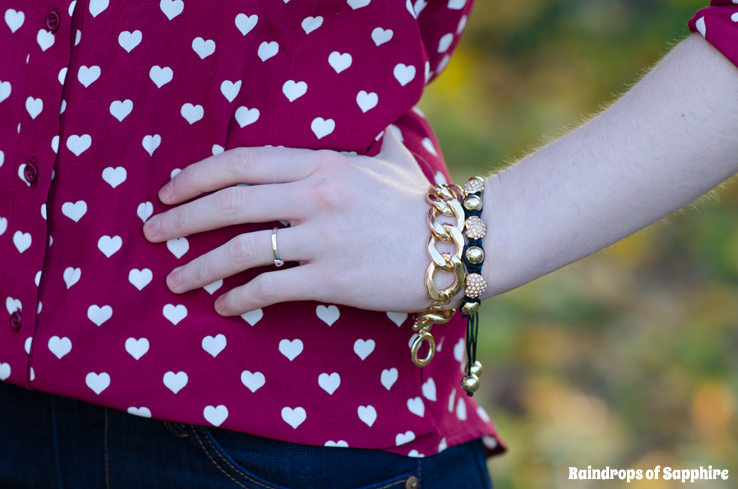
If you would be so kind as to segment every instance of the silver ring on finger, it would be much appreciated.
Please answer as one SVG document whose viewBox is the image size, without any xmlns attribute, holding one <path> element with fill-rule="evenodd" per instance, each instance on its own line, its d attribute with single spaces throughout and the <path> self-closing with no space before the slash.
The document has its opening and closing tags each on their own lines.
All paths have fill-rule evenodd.
<svg viewBox="0 0 738 489">
<path fill-rule="evenodd" d="M 274 264 L 276 267 L 280 267 L 284 265 L 284 261 L 279 257 L 277 245 L 277 232 L 278 228 L 276 226 L 272 232 L 271 238 L 272 248 L 274 259 Z"/>
</svg>

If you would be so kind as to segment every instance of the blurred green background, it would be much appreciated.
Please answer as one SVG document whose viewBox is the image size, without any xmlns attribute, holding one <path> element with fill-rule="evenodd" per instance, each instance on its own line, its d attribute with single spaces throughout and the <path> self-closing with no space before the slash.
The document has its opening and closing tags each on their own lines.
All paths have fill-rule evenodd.
<svg viewBox="0 0 738 489">
<path fill-rule="evenodd" d="M 738 487 L 738 299 L 738 185 L 729 183 L 706 198 L 664 221 L 587 259 L 485 303 L 481 313 L 480 355 L 486 371 L 477 398 L 494 417 L 511 451 L 488 462 L 497 489 L 608 487 L 655 488 L 682 487 L 671 481 L 568 481 L 568 466 L 649 469 L 657 465 L 688 469 L 711 466 L 730 469 L 730 480 L 697 482 L 691 488 Z M 464 38 L 445 73 L 431 85 L 420 106 L 436 130 L 455 181 L 500 168 L 591 115 L 622 93 L 675 44 L 688 35 L 686 23 L 708 0 L 478 0 Z"/>
</svg>

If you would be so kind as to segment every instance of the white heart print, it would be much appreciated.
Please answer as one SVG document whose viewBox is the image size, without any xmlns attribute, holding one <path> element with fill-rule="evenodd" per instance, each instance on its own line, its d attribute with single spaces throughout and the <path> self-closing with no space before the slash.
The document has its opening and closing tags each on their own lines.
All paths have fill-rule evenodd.
<svg viewBox="0 0 738 489">
<path fill-rule="evenodd" d="M 303 96 L 307 91 L 308 87 L 307 83 L 303 81 L 297 82 L 293 80 L 289 80 L 284 83 L 282 90 L 284 94 L 290 102 L 293 102 L 297 99 Z"/>
<path fill-rule="evenodd" d="M 13 236 L 13 242 L 19 252 L 22 253 L 28 249 L 31 246 L 32 240 L 30 233 L 24 233 L 20 231 L 16 231 Z"/>
<path fill-rule="evenodd" d="M 41 98 L 34 98 L 29 96 L 26 100 L 25 107 L 32 119 L 34 119 L 42 112 L 43 108 L 43 102 Z"/>
<path fill-rule="evenodd" d="M 367 340 L 359 339 L 354 343 L 354 351 L 363 361 L 373 352 L 375 348 L 375 341 L 371 339 Z"/>
<path fill-rule="evenodd" d="M 260 113 L 259 109 L 253 108 L 249 109 L 249 108 L 243 106 L 238 108 L 235 114 L 235 117 L 240 127 L 242 128 L 249 125 L 255 123 L 259 119 Z"/>
<path fill-rule="evenodd" d="M 193 40 L 192 44 L 192 48 L 198 55 L 202 60 L 214 53 L 216 48 L 214 40 L 205 40 L 201 37 L 198 37 Z"/>
<path fill-rule="evenodd" d="M 79 156 L 85 151 L 90 148 L 91 144 L 91 137 L 88 133 L 83 135 L 73 135 L 69 136 L 66 142 L 66 145 L 69 150 L 77 156 Z"/>
<path fill-rule="evenodd" d="M 258 17 L 256 14 L 249 16 L 240 12 L 236 17 L 235 22 L 236 26 L 239 30 L 244 36 L 250 32 L 256 25 L 258 21 Z"/>
<path fill-rule="evenodd" d="M 160 0 L 160 8 L 170 21 L 183 12 L 184 6 L 184 2 L 181 0 Z"/>
<path fill-rule="evenodd" d="M 226 80 L 222 82 L 220 89 L 222 93 L 229 102 L 233 102 L 240 90 L 242 85 L 242 81 L 240 80 L 233 82 Z"/>
<path fill-rule="evenodd" d="M 409 83 L 415 78 L 416 73 L 416 69 L 413 65 L 409 66 L 400 63 L 395 66 L 393 72 L 394 76 L 401 85 L 405 86 Z"/>
<path fill-rule="evenodd" d="M 406 313 L 388 312 L 386 314 L 389 319 L 393 322 L 399 327 L 401 327 L 407 319 L 408 318 L 408 314 Z"/>
<path fill-rule="evenodd" d="M 301 407 L 297 407 L 293 409 L 289 407 L 284 407 L 281 412 L 281 415 L 284 421 L 295 429 L 297 429 L 306 419 L 306 413 L 305 409 Z"/>
<path fill-rule="evenodd" d="M 168 67 L 161 67 L 155 64 L 150 70 L 149 75 L 151 80 L 160 88 L 173 80 L 173 70 Z"/>
<path fill-rule="evenodd" d="M 393 385 L 394 385 L 398 378 L 398 370 L 395 368 L 391 368 L 389 369 L 384 369 L 381 374 L 380 380 L 382 385 L 389 391 Z"/>
<path fill-rule="evenodd" d="M 99 374 L 92 372 L 87 374 L 85 379 L 86 385 L 98 395 L 102 393 L 106 389 L 109 387 L 111 380 L 109 374 L 104 372 Z"/>
<path fill-rule="evenodd" d="M 130 270 L 128 278 L 130 283 L 136 287 L 140 291 L 150 283 L 153 279 L 153 272 L 149 269 L 143 269 L 141 270 L 133 268 L 135 269 Z"/>
<path fill-rule="evenodd" d="M 340 312 L 337 306 L 331 305 L 327 307 L 323 305 L 318 305 L 316 308 L 316 313 L 319 318 L 329 326 L 331 326 L 338 320 L 340 316 Z"/>
<path fill-rule="evenodd" d="M 421 397 L 417 397 L 413 398 L 407 400 L 407 407 L 410 412 L 420 417 L 423 417 L 425 412 L 425 406 Z"/>
<path fill-rule="evenodd" d="M 89 7 L 90 14 L 95 17 L 105 10 L 109 5 L 109 0 L 90 0 Z"/>
<path fill-rule="evenodd" d="M 425 398 L 431 401 L 437 401 L 437 393 L 436 386 L 435 382 L 433 378 L 429 378 L 426 382 L 422 384 L 422 393 Z"/>
<path fill-rule="evenodd" d="M 107 182 L 112 188 L 116 188 L 126 180 L 127 176 L 127 170 L 123 167 L 118 167 L 114 168 L 108 167 L 103 170 L 102 175 L 103 180 Z"/>
<path fill-rule="evenodd" d="M 80 219 L 86 214 L 87 210 L 87 205 L 85 201 L 78 201 L 75 203 L 67 202 L 62 205 L 62 212 L 65 216 L 69 218 L 75 222 L 79 222 Z"/>
<path fill-rule="evenodd" d="M 87 88 L 94 82 L 100 78 L 101 72 L 101 68 L 98 66 L 94 66 L 88 67 L 83 65 L 79 68 L 78 75 L 78 81 Z"/>
<path fill-rule="evenodd" d="M 415 434 L 411 431 L 407 431 L 407 432 L 399 434 L 396 435 L 396 445 L 399 446 L 410 442 L 414 440 L 415 438 Z"/>
<path fill-rule="evenodd" d="M 317 117 L 312 121 L 311 125 L 311 129 L 318 139 L 321 139 L 326 136 L 332 133 L 335 129 L 335 123 L 333 119 L 328 119 L 326 120 L 321 117 Z"/>
<path fill-rule="evenodd" d="M 191 125 L 200 120 L 204 117 L 204 108 L 200 105 L 194 105 L 190 103 L 185 103 L 181 108 L 181 114 L 184 119 Z"/>
<path fill-rule="evenodd" d="M 92 322 L 98 326 L 100 326 L 111 318 L 113 313 L 112 307 L 108 305 L 105 305 L 101 307 L 96 305 L 91 305 L 88 309 L 87 316 Z"/>
<path fill-rule="evenodd" d="M 291 341 L 284 339 L 279 342 L 279 351 L 286 357 L 291 361 L 292 361 L 302 352 L 304 347 L 303 343 L 300 339 L 296 339 Z"/>
<path fill-rule="evenodd" d="M 181 371 L 176 373 L 176 375 L 173 371 L 169 371 L 164 374 L 163 381 L 164 385 L 168 388 L 175 394 L 176 394 L 183 388 L 187 385 L 188 381 L 188 376 L 185 372 Z"/>
<path fill-rule="evenodd" d="M 363 113 L 365 113 L 370 110 L 377 106 L 378 102 L 378 96 L 375 92 L 368 93 L 363 90 L 358 93 L 356 101 Z"/>
<path fill-rule="evenodd" d="M 391 40 L 393 36 L 393 31 L 389 29 L 384 29 L 380 27 L 376 27 L 372 32 L 371 37 L 377 47 Z"/>
<path fill-rule="evenodd" d="M 214 358 L 226 347 L 227 341 L 225 335 L 221 334 L 218 334 L 214 337 L 210 336 L 206 336 L 202 341 L 202 348 Z"/>
<path fill-rule="evenodd" d="M 208 405 L 210 406 L 206 406 L 203 412 L 204 417 L 208 422 L 217 427 L 221 425 L 227 418 L 229 413 L 225 405 L 219 405 L 216 407 Z"/>
<path fill-rule="evenodd" d="M 98 248 L 106 257 L 110 258 L 114 254 L 121 249 L 122 245 L 122 238 L 119 236 L 115 236 L 111 237 L 106 235 L 101 237 L 98 241 Z"/>
<path fill-rule="evenodd" d="M 124 31 L 120 33 L 118 39 L 119 45 L 129 53 L 142 42 L 142 32 L 139 30 L 132 31 L 134 32 Z"/>
<path fill-rule="evenodd" d="M 138 360 L 149 351 L 150 345 L 148 339 L 144 338 L 137 339 L 130 337 L 125 342 L 125 349 L 134 359 Z"/>
<path fill-rule="evenodd" d="M 21 11 L 17 11 L 13 9 L 8 9 L 5 13 L 4 19 L 6 23 L 10 29 L 13 34 L 23 25 L 25 18 L 25 14 Z"/>
<path fill-rule="evenodd" d="M 242 372 L 241 377 L 242 382 L 252 393 L 256 391 L 265 385 L 265 376 L 260 372 L 255 372 L 253 373 L 247 370 Z"/>
<path fill-rule="evenodd" d="M 374 424 L 377 418 L 377 413 L 375 408 L 370 405 L 365 406 L 358 406 L 358 415 L 361 421 L 368 425 L 370 428 Z"/>
<path fill-rule="evenodd" d="M 52 336 L 49 341 L 48 346 L 49 350 L 59 359 L 61 359 L 65 356 L 71 351 L 72 347 L 72 341 L 67 337 Z"/>
<path fill-rule="evenodd" d="M 348 53 L 342 53 L 335 51 L 330 54 L 328 60 L 331 67 L 338 73 L 344 71 L 350 67 L 352 63 L 352 56 Z"/>
<path fill-rule="evenodd" d="M 255 309 L 257 310 L 250 311 L 241 315 L 242 319 L 244 319 L 249 325 L 253 326 L 259 322 L 263 317 L 263 309 Z"/>
<path fill-rule="evenodd" d="M 316 17 L 307 17 L 302 21 L 301 25 L 306 34 L 309 34 L 322 26 L 324 19 L 320 15 Z"/>
<path fill-rule="evenodd" d="M 278 54 L 279 48 L 279 44 L 275 41 L 269 42 L 263 41 L 260 45 L 258 49 L 258 55 L 261 60 L 265 61 L 273 57 Z"/>
<path fill-rule="evenodd" d="M 110 112 L 115 118 L 121 122 L 132 112 L 133 106 L 133 102 L 129 99 L 122 101 L 113 101 L 110 106 Z"/>
<path fill-rule="evenodd" d="M 81 277 L 81 270 L 82 269 L 78 268 L 69 267 L 64 270 L 63 274 L 63 278 L 68 290 L 79 281 Z"/>
<path fill-rule="evenodd" d="M 147 418 L 151 418 L 152 415 L 150 410 L 148 408 L 144 407 L 137 408 L 135 407 L 130 407 L 126 410 L 129 414 L 141 417 Z"/>
<path fill-rule="evenodd" d="M 181 305 L 166 304 L 163 309 L 163 313 L 164 317 L 170 321 L 175 326 L 185 318 L 188 314 L 186 306 L 179 304 Z"/>
<path fill-rule="evenodd" d="M 140 204 L 137 208 L 137 214 L 140 219 L 145 223 L 152 214 L 153 216 L 153 211 L 154 211 L 152 203 L 147 201 Z"/>
<path fill-rule="evenodd" d="M 339 373 L 334 372 L 330 374 L 324 373 L 320 374 L 318 380 L 319 386 L 329 394 L 332 395 L 335 391 L 340 385 L 341 381 Z"/>
<path fill-rule="evenodd" d="M 3 381 L 7 380 L 10 376 L 11 372 L 11 367 L 8 363 L 2 362 L 0 362 L 0 380 Z"/>
<path fill-rule="evenodd" d="M 143 139 L 142 144 L 144 148 L 152 157 L 154 152 L 160 145 L 162 140 L 160 135 L 156 134 L 157 135 L 146 135 Z"/>
<path fill-rule="evenodd" d="M 167 241 L 167 248 L 176 258 L 180 258 L 186 254 L 189 249 L 189 243 L 186 237 L 179 238 L 173 239 Z"/>
<path fill-rule="evenodd" d="M 53 45 L 55 41 L 55 37 L 53 33 L 44 29 L 40 29 L 37 34 L 36 40 L 42 51 L 46 51 L 48 49 Z"/>
</svg>

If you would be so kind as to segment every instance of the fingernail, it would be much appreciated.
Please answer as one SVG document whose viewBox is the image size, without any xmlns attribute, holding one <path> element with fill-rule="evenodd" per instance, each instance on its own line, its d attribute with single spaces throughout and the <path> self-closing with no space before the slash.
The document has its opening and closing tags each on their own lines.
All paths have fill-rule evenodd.
<svg viewBox="0 0 738 489">
<path fill-rule="evenodd" d="M 167 283 L 169 288 L 173 290 L 177 288 L 181 285 L 182 279 L 181 267 L 178 267 L 169 274 L 167 278 Z"/>
<path fill-rule="evenodd" d="M 226 313 L 225 306 L 225 301 L 223 297 L 221 296 L 216 300 L 215 304 L 215 308 L 218 313 L 222 315 Z"/>
<path fill-rule="evenodd" d="M 159 233 L 160 225 L 160 219 L 157 215 L 148 220 L 145 224 L 144 228 L 144 232 L 150 237 L 155 237 Z"/>
<path fill-rule="evenodd" d="M 160 194 L 160 200 L 164 201 L 168 201 L 171 200 L 173 192 L 173 186 L 171 180 L 161 189 Z"/>
</svg>

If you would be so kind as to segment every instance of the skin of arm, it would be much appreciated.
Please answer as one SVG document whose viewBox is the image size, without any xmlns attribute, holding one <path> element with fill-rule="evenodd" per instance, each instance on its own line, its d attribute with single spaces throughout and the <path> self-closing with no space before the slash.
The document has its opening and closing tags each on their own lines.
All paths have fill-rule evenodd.
<svg viewBox="0 0 738 489">
<path fill-rule="evenodd" d="M 489 230 L 484 242 L 486 257 L 483 273 L 489 284 L 482 298 L 503 293 L 604 248 L 688 204 L 738 171 L 738 90 L 738 69 L 700 36 L 694 34 L 675 47 L 656 67 L 613 105 L 577 129 L 486 180 L 483 217 Z M 283 148 L 235 148 L 188 166 L 160 190 L 159 199 L 173 208 L 150 219 L 144 226 L 145 237 L 153 243 L 240 223 L 288 220 L 292 227 L 279 231 L 279 256 L 302 266 L 260 273 L 251 281 L 224 293 L 214 304 L 219 315 L 236 315 L 278 302 L 312 300 L 382 311 L 417 312 L 430 305 L 423 279 L 429 260 L 425 250 L 429 232 L 425 222 L 427 181 L 405 147 L 388 130 L 381 153 L 377 157 L 348 156 L 333 152 Z M 273 263 L 270 230 L 241 235 L 170 273 L 166 283 L 174 293 L 184 293 L 246 269 Z M 437 284 L 443 289 L 451 277 L 438 273 Z M 253 184 L 249 188 L 234 187 L 237 183 Z M 451 305 L 458 306 L 460 294 Z"/>
<path fill-rule="evenodd" d="M 486 180 L 483 217 L 489 227 L 484 243 L 487 258 L 483 272 L 488 283 L 484 298 L 503 293 L 606 247 L 674 212 L 715 187 L 738 171 L 738 69 L 699 35 L 693 34 L 679 44 L 644 77 L 613 105 L 577 129 Z"/>
</svg>

